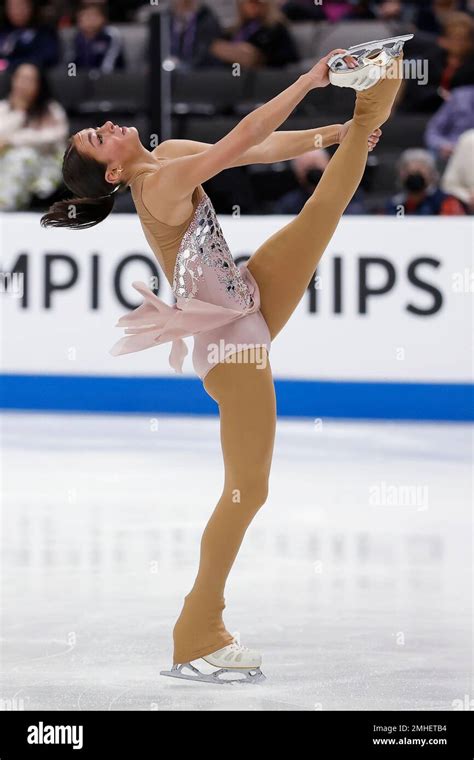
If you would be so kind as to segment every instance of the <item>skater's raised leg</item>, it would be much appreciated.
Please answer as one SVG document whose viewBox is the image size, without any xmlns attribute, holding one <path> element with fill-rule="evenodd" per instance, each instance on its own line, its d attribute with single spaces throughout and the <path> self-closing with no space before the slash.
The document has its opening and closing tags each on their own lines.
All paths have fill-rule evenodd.
<svg viewBox="0 0 474 760">
<path fill-rule="evenodd" d="M 371 88 L 357 93 L 353 120 L 348 132 L 329 163 L 313 194 L 297 217 L 267 240 L 251 257 L 248 266 L 258 283 L 261 297 L 261 309 L 268 325 L 273 339 L 286 323 L 306 291 L 317 266 L 334 233 L 342 215 L 360 183 L 365 169 L 368 153 L 368 136 L 389 118 L 392 106 L 401 83 L 402 59 L 402 55 L 391 64 L 386 76 Z"/>
</svg>

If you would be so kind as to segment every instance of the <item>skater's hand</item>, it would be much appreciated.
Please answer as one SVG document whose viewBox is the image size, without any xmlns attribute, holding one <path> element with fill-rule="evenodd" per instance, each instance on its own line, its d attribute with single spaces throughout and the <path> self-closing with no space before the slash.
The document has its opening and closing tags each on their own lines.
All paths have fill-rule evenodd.
<svg viewBox="0 0 474 760">
<path fill-rule="evenodd" d="M 369 152 L 372 152 L 377 145 L 379 141 L 382 134 L 382 129 L 378 128 L 372 132 L 368 139 L 368 146 Z M 344 139 L 347 133 L 352 122 L 352 119 L 341 126 L 339 133 L 338 141 L 339 145 Z"/>
<path fill-rule="evenodd" d="M 378 127 L 369 137 L 368 142 L 369 148 L 369 152 L 372 152 L 377 145 L 379 141 L 382 134 L 382 130 Z"/>
<path fill-rule="evenodd" d="M 346 49 L 334 49 L 317 63 L 308 73 L 312 88 L 325 87 L 330 83 L 329 76 L 328 61 L 335 55 L 346 52 Z M 350 55 L 346 55 L 344 60 L 350 68 L 356 68 L 358 64 L 356 59 Z"/>
</svg>

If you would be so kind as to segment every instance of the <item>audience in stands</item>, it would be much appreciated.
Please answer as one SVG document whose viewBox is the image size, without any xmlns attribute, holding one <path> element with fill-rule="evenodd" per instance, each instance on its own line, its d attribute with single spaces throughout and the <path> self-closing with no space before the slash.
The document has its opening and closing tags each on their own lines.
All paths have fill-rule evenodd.
<svg viewBox="0 0 474 760">
<path fill-rule="evenodd" d="M 468 208 L 472 215 L 474 212 L 474 128 L 468 130 L 461 136 L 456 145 L 443 175 L 441 186 L 444 192 L 453 196 L 461 200 Z"/>
<path fill-rule="evenodd" d="M 323 9 L 322 4 L 315 4 L 313 0 L 290 0 L 286 2 L 281 3 L 281 9 L 288 19 L 295 22 L 306 21 L 316 21 L 327 20 Z"/>
<path fill-rule="evenodd" d="M 296 44 L 289 29 L 284 15 L 279 9 L 276 0 L 237 0 L 238 18 L 237 22 L 226 34 L 224 39 L 215 40 L 212 44 L 210 49 L 213 55 L 223 62 L 232 64 L 237 63 L 245 67 L 254 68 L 266 66 L 273 67 L 282 67 L 300 60 Z"/>
<path fill-rule="evenodd" d="M 6 0 L 4 15 L 0 29 L 0 70 L 4 70 L 11 66 L 24 62 L 30 62 L 42 67 L 54 66 L 58 61 L 60 49 L 57 31 L 40 23 L 37 8 L 33 0 Z"/>
<path fill-rule="evenodd" d="M 434 152 L 437 157 L 443 160 L 447 160 L 453 152 L 459 137 L 467 130 L 474 126 L 474 85 L 454 89 L 450 97 L 428 123 L 426 131 L 425 140 L 427 147 Z M 474 164 L 474 153 L 470 159 Z"/>
<path fill-rule="evenodd" d="M 402 107 L 408 111 L 431 113 L 437 111 L 455 88 L 474 84 L 474 19 L 467 13 L 454 11 L 444 15 L 442 36 L 420 33 L 407 45 L 407 58 L 417 59 L 420 67 L 420 73 L 406 79 L 404 86 Z M 424 81 L 427 75 L 428 81 Z"/>
<path fill-rule="evenodd" d="M 411 5 L 408 3 L 404 3 L 399 0 L 379 0 L 379 3 L 370 3 L 375 9 L 375 14 L 378 19 L 388 22 L 404 20 L 405 16 L 406 6 Z"/>
<path fill-rule="evenodd" d="M 443 33 L 444 26 L 446 19 L 453 11 L 462 10 L 465 4 L 457 0 L 431 0 L 431 2 L 423 2 L 415 13 L 414 22 L 416 26 L 419 30 L 439 36 Z"/>
<path fill-rule="evenodd" d="M 61 28 L 73 26 L 78 6 L 80 0 L 43 0 L 43 6 L 41 10 L 42 17 L 53 21 Z M 107 3 L 108 7 L 108 17 L 113 23 L 118 22 L 135 22 L 138 10 L 143 7 L 144 0 L 111 0 Z"/>
<path fill-rule="evenodd" d="M 402 155 L 399 162 L 399 181 L 403 190 L 389 201 L 385 209 L 386 214 L 395 216 L 416 215 L 424 216 L 431 215 L 447 216 L 452 215 L 462 215 L 466 213 L 466 209 L 463 203 L 452 195 L 445 193 L 439 186 L 439 175 L 434 157 L 429 151 L 422 149 L 408 149 Z"/>
<path fill-rule="evenodd" d="M 329 153 L 324 149 L 318 149 L 302 155 L 294 159 L 291 163 L 291 167 L 295 178 L 298 184 L 297 188 L 288 192 L 273 204 L 273 213 L 280 214 L 298 214 L 314 191 L 319 182 L 330 159 Z"/>
<path fill-rule="evenodd" d="M 282 0 L 282 10 L 291 21 L 326 21 L 334 23 L 351 20 L 373 20 L 378 18 L 389 21 L 399 20 L 405 16 L 406 7 L 410 3 L 403 3 L 398 0 L 352 0 L 352 2 L 328 2 L 316 3 L 312 0 Z"/>
<path fill-rule="evenodd" d="M 52 99 L 44 71 L 33 64 L 25 63 L 13 68 L 8 95 L 5 100 L 0 101 L 0 210 L 19 210 L 28 208 L 32 197 L 47 198 L 61 185 L 62 157 L 65 149 L 68 127 L 67 117 L 61 105 Z"/>
<path fill-rule="evenodd" d="M 289 191 L 271 205 L 271 213 L 295 215 L 299 213 L 316 188 L 330 160 L 330 153 L 324 149 L 318 149 L 302 155 L 292 161 L 291 166 L 294 176 L 298 184 L 297 188 Z M 346 210 L 345 214 L 365 214 L 366 210 L 364 198 L 365 194 L 363 189 L 359 188 Z"/>
<path fill-rule="evenodd" d="M 410 150 L 403 155 L 398 172 L 403 192 L 392 198 L 384 212 L 394 214 L 402 206 L 406 214 L 460 214 L 473 210 L 474 74 L 474 0 L 353 0 L 316 3 L 312 0 L 235 0 L 238 18 L 231 29 L 222 28 L 222 6 L 217 2 L 194 0 L 171 0 L 171 53 L 180 64 L 191 69 L 238 64 L 246 68 L 283 67 L 299 61 L 299 52 L 287 20 L 334 23 L 362 20 L 380 20 L 397 23 L 390 27 L 396 31 L 421 29 L 406 52 L 428 63 L 429 82 L 420 86 L 415 79 L 405 82 L 405 110 L 434 113 L 425 132 L 427 150 Z M 43 70 L 59 62 L 60 48 L 57 29 L 77 24 L 73 59 L 77 67 L 106 73 L 125 68 L 126 62 L 121 34 L 107 22 L 145 18 L 146 10 L 155 11 L 156 5 L 137 0 L 5 0 L 0 22 L 0 70 L 10 68 L 12 75 L 9 96 L 0 103 L 0 208 L 26 208 L 32 196 L 47 197 L 60 183 L 60 164 L 68 123 L 62 107 L 50 98 Z M 297 214 L 319 180 L 330 157 L 325 151 L 316 151 L 293 161 L 292 167 L 298 187 L 272 204 L 272 212 Z M 365 213 L 365 197 L 362 189 L 348 209 L 348 213 Z M 435 161 L 449 162 L 440 188 Z M 230 173 L 224 196 L 229 199 L 234 174 Z"/>
<path fill-rule="evenodd" d="M 221 62 L 211 54 L 210 49 L 212 43 L 224 34 L 216 14 L 208 6 L 198 0 L 172 0 L 171 7 L 171 55 L 183 65 L 195 68 L 213 66 Z"/>
<path fill-rule="evenodd" d="M 125 67 L 125 62 L 121 34 L 116 28 L 108 25 L 107 7 L 106 3 L 85 1 L 80 6 L 77 17 L 77 25 L 78 29 L 74 41 L 74 55 L 73 62 L 81 69 L 97 70 L 105 74 Z"/>
<path fill-rule="evenodd" d="M 454 12 L 445 17 L 443 29 L 439 42 L 441 53 L 442 71 L 440 81 L 441 94 L 444 98 L 448 92 L 459 86 L 474 84 L 474 20 L 468 13 Z"/>
</svg>

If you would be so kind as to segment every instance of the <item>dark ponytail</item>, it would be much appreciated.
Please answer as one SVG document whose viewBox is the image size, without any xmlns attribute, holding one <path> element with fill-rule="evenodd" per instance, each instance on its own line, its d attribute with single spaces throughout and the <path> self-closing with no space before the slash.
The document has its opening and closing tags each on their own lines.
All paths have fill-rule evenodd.
<svg viewBox="0 0 474 760">
<path fill-rule="evenodd" d="M 83 229 L 92 227 L 106 219 L 114 207 L 115 193 L 121 186 L 107 182 L 104 176 L 104 165 L 93 159 L 78 152 L 71 140 L 64 155 L 62 171 L 65 184 L 77 197 L 59 201 L 54 203 L 46 214 L 42 216 L 40 223 L 42 227 L 66 227 L 72 229 Z"/>
</svg>

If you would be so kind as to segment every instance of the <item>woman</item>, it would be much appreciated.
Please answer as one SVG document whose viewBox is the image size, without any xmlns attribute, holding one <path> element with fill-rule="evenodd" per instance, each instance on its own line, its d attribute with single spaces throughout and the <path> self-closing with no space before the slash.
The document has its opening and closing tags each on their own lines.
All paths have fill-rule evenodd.
<svg viewBox="0 0 474 760">
<path fill-rule="evenodd" d="M 474 19 L 466 13 L 454 12 L 446 17 L 443 32 L 439 40 L 439 44 L 443 52 L 442 60 L 443 68 L 440 84 L 440 93 L 445 100 L 449 97 L 449 92 L 458 86 L 474 84 Z"/>
<path fill-rule="evenodd" d="M 378 141 L 380 125 L 388 119 L 401 79 L 399 54 L 385 70 L 386 76 L 374 85 L 368 83 L 367 68 L 342 51 L 334 51 L 276 97 L 244 118 L 231 132 L 214 145 L 169 139 L 150 152 L 140 143 L 135 128 L 118 127 L 109 121 L 98 129 L 86 129 L 74 135 L 64 161 L 64 180 L 77 197 L 55 204 L 42 221 L 44 226 L 90 227 L 105 218 L 113 207 L 113 193 L 122 185 L 129 185 L 146 237 L 172 285 L 178 303 L 168 307 L 141 282 L 134 285 L 145 297 L 143 305 L 119 321 L 129 332 L 112 351 L 117 355 L 173 340 L 169 363 L 179 372 L 186 350 L 182 338 L 194 334 L 193 364 L 208 394 L 218 403 L 225 474 L 224 490 L 202 536 L 199 570 L 192 590 L 188 593 L 174 630 L 173 676 L 215 680 L 227 669 L 251 679 L 261 677 L 261 655 L 240 645 L 225 628 L 222 616 L 226 580 L 246 531 L 257 511 L 266 502 L 276 420 L 275 395 L 268 353 L 271 341 L 280 332 L 304 295 L 320 259 L 363 175 L 368 152 Z M 299 215 L 260 247 L 245 265 L 236 268 L 202 183 L 228 167 L 290 159 L 317 146 L 323 147 L 340 143 L 316 189 Z M 275 132 L 310 90 L 328 85 L 328 59 L 335 53 L 346 54 L 346 65 L 353 73 L 353 84 L 367 87 L 357 95 L 354 117 L 349 123 L 298 132 Z M 193 676 L 185 674 L 190 662 L 201 658 L 218 671 L 205 675 L 191 665 Z"/>
<path fill-rule="evenodd" d="M 47 198 L 60 186 L 62 158 L 68 132 L 68 123 L 66 115 L 61 105 L 52 99 L 47 80 L 43 71 L 33 64 L 21 64 L 14 70 L 10 81 L 9 92 L 5 100 L 0 101 L 0 210 L 20 210 L 28 208 L 32 197 Z"/>
</svg>

